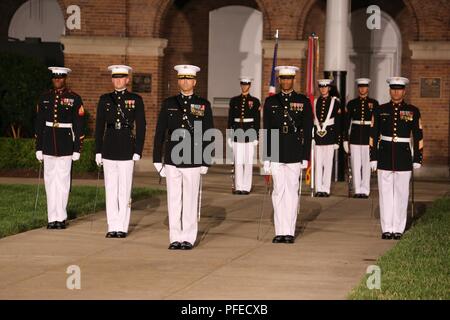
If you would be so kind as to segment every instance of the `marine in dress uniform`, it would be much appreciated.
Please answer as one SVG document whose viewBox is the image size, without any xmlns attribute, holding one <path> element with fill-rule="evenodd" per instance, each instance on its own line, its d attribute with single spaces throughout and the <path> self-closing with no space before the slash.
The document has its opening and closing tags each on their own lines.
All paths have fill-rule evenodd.
<svg viewBox="0 0 450 320">
<path fill-rule="evenodd" d="M 264 172 L 273 176 L 273 186 L 272 199 L 274 211 L 275 236 L 271 242 L 275 243 L 293 243 L 295 234 L 297 211 L 299 203 L 299 178 L 301 171 L 307 167 L 310 156 L 311 145 L 312 119 L 312 108 L 309 100 L 305 95 L 297 93 L 293 89 L 295 75 L 298 68 L 294 66 L 276 66 L 282 91 L 265 99 L 263 121 L 264 127 L 267 131 L 266 141 L 264 145 L 266 150 L 264 154 Z M 279 136 L 278 144 L 274 144 L 278 150 L 272 150 L 272 130 L 278 130 Z"/>
<path fill-rule="evenodd" d="M 203 154 L 210 141 L 203 141 L 203 134 L 209 129 L 213 128 L 213 118 L 210 102 L 194 93 L 194 88 L 196 84 L 196 75 L 200 68 L 192 65 L 178 65 L 173 68 L 178 72 L 178 85 L 180 89 L 180 94 L 168 98 L 163 101 L 156 126 L 154 141 L 153 160 L 156 169 L 162 177 L 166 177 L 169 226 L 170 250 L 191 250 L 196 240 L 198 227 L 197 215 L 199 211 L 199 193 L 201 185 L 201 175 L 206 174 L 211 163 L 211 157 Z M 181 143 L 185 148 L 177 149 Z M 163 147 L 165 143 L 165 152 L 163 157 Z"/>
<path fill-rule="evenodd" d="M 334 151 L 339 148 L 339 141 L 341 137 L 340 125 L 341 117 L 340 100 L 336 97 L 330 95 L 330 88 L 332 81 L 331 79 L 319 79 L 318 83 L 321 96 L 315 100 L 314 113 L 314 140 L 315 144 L 314 149 L 314 168 L 316 197 L 327 197 L 330 195 L 331 179 L 332 175 Z"/>
<path fill-rule="evenodd" d="M 370 142 L 370 156 L 372 170 L 377 170 L 380 208 L 380 219 L 382 231 L 382 239 L 401 239 L 406 226 L 409 191 L 409 183 L 413 169 L 420 169 L 423 159 L 423 131 L 420 112 L 418 108 L 403 101 L 405 94 L 405 88 L 409 80 L 403 77 L 392 77 L 387 79 L 390 89 L 391 101 L 374 110 L 372 118 Z"/>
<path fill-rule="evenodd" d="M 233 149 L 235 170 L 234 171 L 235 180 L 233 193 L 238 194 L 249 195 L 252 185 L 253 162 L 254 150 L 258 143 L 258 137 L 260 125 L 260 113 L 261 107 L 259 99 L 250 95 L 249 91 L 251 84 L 251 79 L 248 77 L 243 77 L 240 79 L 241 95 L 231 98 L 229 105 L 228 122 L 227 128 L 232 130 L 235 135 L 227 140 L 228 145 Z"/>
<path fill-rule="evenodd" d="M 66 76 L 72 71 L 68 68 L 50 67 L 53 77 L 52 81 L 54 89 L 47 92 L 40 97 L 37 107 L 37 113 L 35 125 L 36 149 L 36 158 L 44 163 L 44 179 L 47 199 L 48 229 L 62 229 L 66 228 L 67 210 L 66 212 L 71 182 L 71 162 L 79 160 L 84 137 L 84 111 L 82 99 L 79 95 L 66 87 Z"/>
<path fill-rule="evenodd" d="M 343 143 L 345 152 L 350 154 L 354 191 L 354 198 L 368 198 L 370 191 L 370 161 L 369 142 L 371 121 L 373 110 L 379 106 L 378 101 L 369 97 L 369 84 L 371 80 L 367 78 L 358 78 L 356 81 L 359 93 L 359 97 L 348 102 L 346 109 L 346 124 L 349 139 Z"/>
<path fill-rule="evenodd" d="M 96 141 L 96 161 L 98 166 L 103 165 L 104 169 L 106 208 L 108 227 L 107 238 L 125 238 L 128 233 L 131 209 L 131 197 L 134 162 L 139 161 L 142 155 L 146 130 L 146 124 L 143 99 L 139 95 L 128 91 L 126 87 L 129 81 L 129 73 L 133 68 L 123 65 L 112 65 L 107 68 L 111 72 L 114 91 L 101 96 L 98 103 L 97 111 L 95 137 Z"/>
</svg>

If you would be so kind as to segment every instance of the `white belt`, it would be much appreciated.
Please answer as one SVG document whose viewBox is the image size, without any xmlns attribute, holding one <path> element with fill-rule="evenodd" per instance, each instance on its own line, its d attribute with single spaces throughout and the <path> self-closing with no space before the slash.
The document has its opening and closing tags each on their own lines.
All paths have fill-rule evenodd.
<svg viewBox="0 0 450 320">
<path fill-rule="evenodd" d="M 361 125 L 371 125 L 371 121 L 366 121 L 356 120 L 352 120 L 351 122 L 352 124 Z"/>
<path fill-rule="evenodd" d="M 386 141 L 401 142 L 406 143 L 410 143 L 411 138 L 405 138 L 393 137 L 381 135 L 381 140 Z"/>
<path fill-rule="evenodd" d="M 335 118 L 330 118 L 332 119 L 329 119 L 321 123 L 316 120 L 314 122 L 315 125 L 318 126 L 321 124 L 321 125 L 326 127 L 332 125 L 334 125 L 335 121 Z"/>
<path fill-rule="evenodd" d="M 61 123 L 55 122 L 57 123 L 51 122 L 46 121 L 46 123 L 45 123 L 47 127 L 65 128 L 72 128 L 72 123 Z"/>
<path fill-rule="evenodd" d="M 234 118 L 234 122 L 239 122 L 237 123 L 243 122 L 247 122 L 245 123 L 252 122 L 255 120 L 253 118 Z"/>
</svg>

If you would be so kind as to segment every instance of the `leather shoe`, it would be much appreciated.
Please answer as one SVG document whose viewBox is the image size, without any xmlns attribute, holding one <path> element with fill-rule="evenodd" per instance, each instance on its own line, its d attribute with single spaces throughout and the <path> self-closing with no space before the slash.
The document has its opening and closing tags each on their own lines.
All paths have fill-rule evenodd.
<svg viewBox="0 0 450 320">
<path fill-rule="evenodd" d="M 295 237 L 291 235 L 288 235 L 284 236 L 284 242 L 290 244 L 294 243 L 295 241 Z"/>
<path fill-rule="evenodd" d="M 278 235 L 274 237 L 272 241 L 272 243 L 284 243 L 285 241 L 285 237 L 280 235 Z"/>
<path fill-rule="evenodd" d="M 241 191 L 241 194 L 244 195 L 248 195 L 251 193 L 248 191 Z"/>
<path fill-rule="evenodd" d="M 125 238 L 127 237 L 127 233 L 125 232 L 119 232 L 121 231 L 117 232 L 117 238 Z"/>
<path fill-rule="evenodd" d="M 172 242 L 169 246 L 168 249 L 171 250 L 176 250 L 181 249 L 181 243 L 177 241 L 174 241 L 176 242 Z"/>
<path fill-rule="evenodd" d="M 328 197 L 331 195 L 328 193 L 324 192 L 323 195 L 323 197 Z"/>
<path fill-rule="evenodd" d="M 61 221 L 56 221 L 55 224 L 55 228 L 60 230 L 62 229 L 66 229 L 66 226 L 65 221 L 59 222 Z"/>
<path fill-rule="evenodd" d="M 354 193 L 353 198 L 360 198 L 361 195 L 359 194 L 355 194 Z"/>
<path fill-rule="evenodd" d="M 400 240 L 402 237 L 402 233 L 396 233 L 393 235 L 393 239 L 396 240 Z"/>
<path fill-rule="evenodd" d="M 56 229 L 56 221 L 54 221 L 47 224 L 47 229 Z"/>
<path fill-rule="evenodd" d="M 317 197 L 322 197 L 322 192 L 316 192 L 314 196 Z"/>
<path fill-rule="evenodd" d="M 117 232 L 113 231 L 112 232 L 108 232 L 105 237 L 108 238 L 116 238 L 117 236 Z"/>
<path fill-rule="evenodd" d="M 385 232 L 384 234 L 383 232 L 381 238 L 384 240 L 389 240 L 393 238 L 393 234 L 389 232 Z"/>
<path fill-rule="evenodd" d="M 234 189 L 233 194 L 236 194 L 240 195 L 241 193 L 241 191 L 239 190 L 235 190 Z"/>
<path fill-rule="evenodd" d="M 364 199 L 368 199 L 369 197 L 370 196 L 366 194 L 362 194 L 361 193 L 360 198 Z"/>
<path fill-rule="evenodd" d="M 183 241 L 181 244 L 181 250 L 191 250 L 193 247 L 194 246 L 190 243 L 186 241 Z"/>
</svg>

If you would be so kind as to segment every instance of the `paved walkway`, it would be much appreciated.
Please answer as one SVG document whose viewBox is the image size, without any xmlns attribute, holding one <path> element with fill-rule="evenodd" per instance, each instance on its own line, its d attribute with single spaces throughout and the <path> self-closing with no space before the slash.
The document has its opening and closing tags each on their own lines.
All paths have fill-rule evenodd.
<svg viewBox="0 0 450 320">
<path fill-rule="evenodd" d="M 125 239 L 105 239 L 106 219 L 104 211 L 72 222 L 69 228 L 63 231 L 39 229 L 0 239 L 0 299 L 244 299 L 345 299 L 350 290 L 358 283 L 369 265 L 397 242 L 380 240 L 380 232 L 376 190 L 371 199 L 365 200 L 346 198 L 346 183 L 335 183 L 332 198 L 310 198 L 304 185 L 300 216 L 297 225 L 298 236 L 295 245 L 272 244 L 273 226 L 270 199 L 266 199 L 261 229 L 262 240 L 257 240 L 259 213 L 264 197 L 264 183 L 260 176 L 254 176 L 255 191 L 249 196 L 234 196 L 230 194 L 230 179 L 226 171 L 216 167 L 204 178 L 203 207 L 199 230 L 199 245 L 192 251 L 168 251 L 167 209 L 165 195 L 138 202 L 133 205 L 130 235 Z M 416 182 L 416 199 L 419 211 L 423 211 L 425 204 L 449 192 L 449 182 Z M 81 290 L 68 290 L 66 268 L 74 264 L 81 268 Z M 158 179 L 152 173 L 135 178 L 135 186 L 157 186 Z M 0 183 L 35 183 L 36 179 L 22 179 L 0 178 Z M 75 184 L 95 184 L 96 180 L 76 180 Z"/>
</svg>

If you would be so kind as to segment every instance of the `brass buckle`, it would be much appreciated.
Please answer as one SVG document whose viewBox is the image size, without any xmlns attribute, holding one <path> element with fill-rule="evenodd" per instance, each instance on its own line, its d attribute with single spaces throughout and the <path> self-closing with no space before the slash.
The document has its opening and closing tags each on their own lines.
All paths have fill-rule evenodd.
<svg viewBox="0 0 450 320">
<path fill-rule="evenodd" d="M 121 123 L 120 122 L 116 122 L 115 125 L 115 129 L 117 130 L 121 129 Z"/>
<path fill-rule="evenodd" d="M 393 142 L 397 142 L 398 141 L 398 137 L 393 137 L 392 141 L 393 139 Z"/>
<path fill-rule="evenodd" d="M 59 123 L 58 122 L 54 122 L 53 124 L 53 128 L 54 127 L 58 128 L 59 127 Z"/>
<path fill-rule="evenodd" d="M 282 129 L 282 133 L 284 133 L 284 134 L 288 133 L 289 129 L 288 126 L 283 126 Z"/>
</svg>

